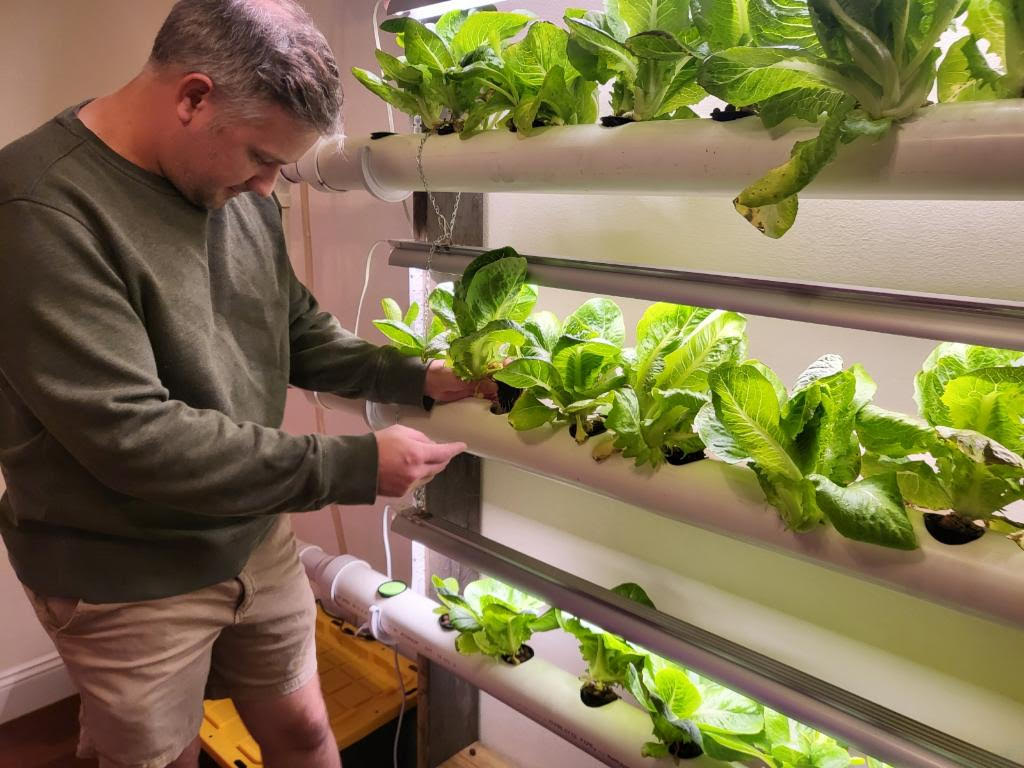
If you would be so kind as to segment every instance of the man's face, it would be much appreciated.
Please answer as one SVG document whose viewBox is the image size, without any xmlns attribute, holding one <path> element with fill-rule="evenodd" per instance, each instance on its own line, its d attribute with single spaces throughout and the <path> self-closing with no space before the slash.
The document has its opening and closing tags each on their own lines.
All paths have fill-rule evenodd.
<svg viewBox="0 0 1024 768">
<path fill-rule="evenodd" d="M 166 170 L 172 181 L 187 199 L 195 204 L 211 209 L 218 209 L 235 195 L 251 191 L 266 197 L 272 193 L 282 165 L 297 161 L 319 136 L 316 131 L 294 119 L 283 108 L 268 104 L 258 119 L 233 118 L 221 108 L 208 109 L 202 119 L 194 120 L 176 147 L 177 161 Z"/>
</svg>

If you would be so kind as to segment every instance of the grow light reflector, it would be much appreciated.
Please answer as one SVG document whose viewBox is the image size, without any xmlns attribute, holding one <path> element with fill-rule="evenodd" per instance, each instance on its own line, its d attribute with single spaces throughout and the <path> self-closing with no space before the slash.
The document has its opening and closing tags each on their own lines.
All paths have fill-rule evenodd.
<svg viewBox="0 0 1024 768">
<path fill-rule="evenodd" d="M 438 2 L 432 2 L 428 0 L 390 0 L 387 4 L 387 11 L 389 15 L 398 15 L 407 16 L 417 20 L 434 19 L 452 10 L 467 10 L 486 5 L 502 2 L 502 0 L 445 0 Z"/>
</svg>

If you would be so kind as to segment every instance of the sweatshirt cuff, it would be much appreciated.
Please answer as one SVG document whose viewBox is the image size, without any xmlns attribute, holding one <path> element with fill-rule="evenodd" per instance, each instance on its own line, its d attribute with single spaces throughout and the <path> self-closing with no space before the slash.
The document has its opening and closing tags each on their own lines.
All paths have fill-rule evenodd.
<svg viewBox="0 0 1024 768">
<path fill-rule="evenodd" d="M 425 392 L 427 365 L 417 358 L 401 356 L 396 350 L 394 355 L 386 358 L 380 372 L 375 399 L 380 402 L 417 406 L 427 408 Z"/>
<path fill-rule="evenodd" d="M 347 505 L 369 505 L 375 502 L 377 494 L 378 447 L 375 435 L 371 433 L 366 435 L 324 438 L 326 489 L 327 502 Z"/>
</svg>

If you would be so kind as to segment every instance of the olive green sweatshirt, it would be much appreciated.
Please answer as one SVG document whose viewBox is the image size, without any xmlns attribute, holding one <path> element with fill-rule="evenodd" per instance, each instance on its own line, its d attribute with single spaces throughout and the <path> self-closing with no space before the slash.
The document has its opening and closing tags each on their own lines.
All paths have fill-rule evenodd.
<svg viewBox="0 0 1024 768">
<path fill-rule="evenodd" d="M 144 171 L 110 149 L 77 119 L 74 107 L 0 151 L 0 464 L 8 488 L 0 503 L 0 529 L 18 578 L 37 593 L 102 602 L 134 601 L 184 593 L 236 576 L 278 513 L 318 509 L 330 503 L 365 504 L 375 500 L 377 456 L 374 436 L 292 435 L 281 431 L 287 386 L 422 405 L 425 370 L 420 363 L 355 338 L 322 310 L 290 269 L 277 202 L 244 193 L 214 212 L 190 204 L 166 178 Z"/>
</svg>

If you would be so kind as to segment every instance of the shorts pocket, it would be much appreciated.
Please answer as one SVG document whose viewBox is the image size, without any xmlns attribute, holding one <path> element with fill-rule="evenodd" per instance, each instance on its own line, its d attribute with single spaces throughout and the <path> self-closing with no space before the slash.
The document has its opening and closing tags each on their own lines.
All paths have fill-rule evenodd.
<svg viewBox="0 0 1024 768">
<path fill-rule="evenodd" d="M 50 633 L 56 634 L 65 630 L 72 624 L 82 611 L 83 601 L 79 598 L 51 597 L 37 595 L 26 589 L 36 614 L 44 628 Z"/>
</svg>

